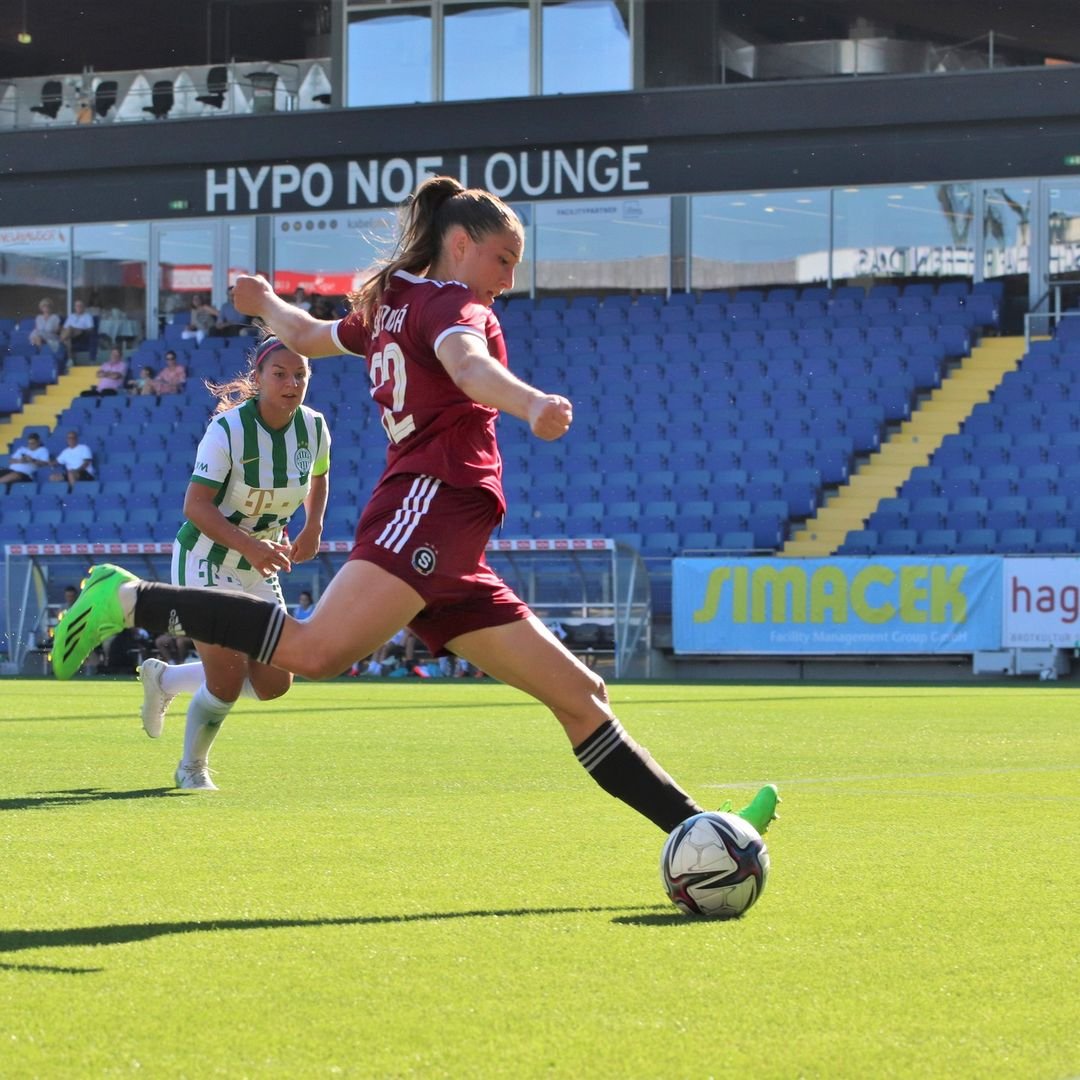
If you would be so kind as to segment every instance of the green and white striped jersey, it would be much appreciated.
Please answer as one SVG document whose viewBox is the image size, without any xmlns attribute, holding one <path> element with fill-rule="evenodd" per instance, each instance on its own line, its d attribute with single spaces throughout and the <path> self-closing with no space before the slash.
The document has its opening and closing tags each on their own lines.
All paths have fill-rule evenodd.
<svg viewBox="0 0 1080 1080">
<path fill-rule="evenodd" d="M 307 496 L 311 475 L 324 475 L 329 469 L 330 434 L 323 414 L 301 405 L 288 427 L 274 432 L 260 419 L 254 398 L 242 404 L 212 419 L 199 445 L 191 481 L 217 489 L 215 504 L 230 522 L 261 538 L 279 541 L 288 521 Z M 250 563 L 237 552 L 210 540 L 191 522 L 186 520 L 177 533 L 179 546 L 216 565 L 244 570 L 251 569 Z"/>
</svg>

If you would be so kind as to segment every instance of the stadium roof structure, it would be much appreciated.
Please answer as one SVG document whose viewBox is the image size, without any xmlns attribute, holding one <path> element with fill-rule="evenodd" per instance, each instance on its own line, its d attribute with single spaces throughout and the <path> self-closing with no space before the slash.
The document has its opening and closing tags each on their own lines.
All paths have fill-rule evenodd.
<svg viewBox="0 0 1080 1080">
<path fill-rule="evenodd" d="M 323 0 L 207 0 L 179 3 L 168 0 L 109 0 L 109 4 L 89 4 L 82 0 L 10 0 L 0 6 L 0 79 L 80 71 L 87 67 L 104 71 L 296 56 L 299 43 L 315 37 L 327 18 L 330 4 Z M 30 44 L 20 44 L 18 38 L 24 32 L 31 36 Z"/>
<path fill-rule="evenodd" d="M 345 0 L 210 0 L 179 4 L 171 0 L 115 0 L 94 6 L 82 0 L 11 0 L 0 7 L 0 79 L 53 74 L 91 67 L 98 71 L 220 63 L 236 60 L 296 57 L 298 43 L 307 41 L 325 56 L 330 50 L 319 45 L 330 29 L 332 9 Z M 759 0 L 747 5 L 732 5 L 719 0 L 651 0 L 673 9 L 710 8 L 717 41 L 754 48 L 773 43 L 805 43 L 876 37 L 987 52 L 987 36 L 993 32 L 997 54 L 1005 63 L 1080 62 L 1080 29 L 1074 0 L 1030 0 L 1024 4 L 978 0 L 938 0 L 933 4 L 898 4 L 893 0 Z M 18 43 L 22 33 L 30 33 L 30 44 Z M 384 1 L 375 6 L 385 12 L 390 5 Z"/>
</svg>

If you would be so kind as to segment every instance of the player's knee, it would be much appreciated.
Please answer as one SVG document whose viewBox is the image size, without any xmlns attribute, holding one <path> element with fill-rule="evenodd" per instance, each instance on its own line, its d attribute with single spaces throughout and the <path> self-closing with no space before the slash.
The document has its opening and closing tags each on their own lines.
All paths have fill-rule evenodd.
<svg viewBox="0 0 1080 1080">
<path fill-rule="evenodd" d="M 606 685 L 603 679 L 593 671 L 583 667 L 573 685 L 565 686 L 557 701 L 549 703 L 553 713 L 562 725 L 570 732 L 586 727 L 591 730 L 599 723 L 612 717 Z"/>
</svg>

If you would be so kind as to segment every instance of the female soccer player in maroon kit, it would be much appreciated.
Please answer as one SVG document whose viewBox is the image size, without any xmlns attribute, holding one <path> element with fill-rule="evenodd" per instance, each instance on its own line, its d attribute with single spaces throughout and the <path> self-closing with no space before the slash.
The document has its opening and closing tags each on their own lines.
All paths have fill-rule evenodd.
<svg viewBox="0 0 1080 1080">
<path fill-rule="evenodd" d="M 315 357 L 344 352 L 366 357 L 372 393 L 389 440 L 387 466 L 361 517 L 350 558 L 325 590 L 312 616 L 300 623 L 250 597 L 143 583 L 112 566 L 95 568 L 82 595 L 87 616 L 73 608 L 66 620 L 72 636 L 57 637 L 53 665 L 62 677 L 87 639 L 131 619 L 153 632 L 174 617 L 193 638 L 244 650 L 257 659 L 313 679 L 336 676 L 408 625 L 435 655 L 447 650 L 546 704 L 562 725 L 578 759 L 599 784 L 667 831 L 701 809 L 626 733 L 611 709 L 603 679 L 572 655 L 484 561 L 485 546 L 505 511 L 494 422 L 501 411 L 524 421 L 540 440 L 565 436 L 573 421 L 570 401 L 525 384 L 509 371 L 502 331 L 490 305 L 511 287 L 524 244 L 523 228 L 511 209 L 486 190 L 466 189 L 451 177 L 433 177 L 421 184 L 403 212 L 402 235 L 395 255 L 353 296 L 353 312 L 336 323 L 320 321 L 278 297 L 263 277 L 240 277 L 233 301 L 242 312 L 258 317 L 297 354 Z M 769 784 L 741 813 L 762 833 L 775 815 L 776 789 Z"/>
</svg>

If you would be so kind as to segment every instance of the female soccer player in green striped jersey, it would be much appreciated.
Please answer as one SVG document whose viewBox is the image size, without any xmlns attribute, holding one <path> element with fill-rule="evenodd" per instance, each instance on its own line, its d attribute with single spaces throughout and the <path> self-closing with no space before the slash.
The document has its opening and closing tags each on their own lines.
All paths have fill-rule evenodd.
<svg viewBox="0 0 1080 1080">
<path fill-rule="evenodd" d="M 327 498 L 330 437 L 324 416 L 303 404 L 310 376 L 309 361 L 272 336 L 255 348 L 248 372 L 228 382 L 209 387 L 218 399 L 218 407 L 199 445 L 184 505 L 184 519 L 173 548 L 172 576 L 173 584 L 242 592 L 285 607 L 277 574 L 318 553 Z M 139 669 L 144 691 L 142 718 L 146 733 L 157 738 L 162 732 L 165 711 L 176 693 L 193 692 L 187 715 L 183 756 L 175 773 L 180 788 L 214 790 L 207 763 L 210 749 L 224 719 L 242 692 L 266 701 L 285 694 L 292 684 L 291 672 L 259 662 L 232 648 L 197 642 L 201 663 L 172 666 L 150 658 Z M 307 520 L 294 541 L 285 532 L 288 521 L 302 504 Z"/>
</svg>

